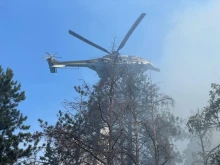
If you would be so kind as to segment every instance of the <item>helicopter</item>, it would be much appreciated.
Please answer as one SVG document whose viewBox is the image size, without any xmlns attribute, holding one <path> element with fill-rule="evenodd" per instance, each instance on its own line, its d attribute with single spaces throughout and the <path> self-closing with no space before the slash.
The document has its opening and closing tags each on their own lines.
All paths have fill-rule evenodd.
<svg viewBox="0 0 220 165">
<path fill-rule="evenodd" d="M 53 59 L 56 58 L 61 58 L 54 55 L 52 55 L 46 52 L 49 55 L 45 57 L 49 65 L 50 71 L 52 73 L 57 73 L 57 68 L 76 67 L 85 67 L 89 68 L 93 70 L 98 74 L 99 78 L 106 78 L 108 75 L 103 71 L 107 68 L 112 65 L 112 61 L 114 61 L 116 67 L 124 66 L 125 65 L 130 67 L 128 68 L 142 68 L 146 70 L 153 70 L 159 72 L 160 72 L 160 69 L 153 66 L 153 64 L 149 61 L 143 59 L 143 58 L 135 56 L 125 55 L 120 55 L 119 52 L 124 46 L 131 35 L 135 29 L 147 13 L 142 13 L 135 22 L 127 33 L 126 35 L 120 44 L 117 50 L 111 53 L 106 49 L 92 42 L 71 30 L 69 30 L 69 34 L 90 45 L 108 54 L 100 58 L 91 59 L 89 60 L 69 61 L 60 61 Z"/>
</svg>

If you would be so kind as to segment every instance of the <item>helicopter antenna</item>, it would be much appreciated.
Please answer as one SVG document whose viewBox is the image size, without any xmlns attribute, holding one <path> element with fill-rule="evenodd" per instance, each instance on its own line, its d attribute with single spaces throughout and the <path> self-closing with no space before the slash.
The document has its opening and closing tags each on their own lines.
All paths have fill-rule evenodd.
<svg viewBox="0 0 220 165">
<path fill-rule="evenodd" d="M 111 43 L 111 47 L 110 45 L 109 50 L 110 48 L 113 53 L 115 51 L 116 43 L 115 45 L 116 41 L 116 38 L 118 37 L 114 37 L 113 43 L 112 41 Z"/>
</svg>

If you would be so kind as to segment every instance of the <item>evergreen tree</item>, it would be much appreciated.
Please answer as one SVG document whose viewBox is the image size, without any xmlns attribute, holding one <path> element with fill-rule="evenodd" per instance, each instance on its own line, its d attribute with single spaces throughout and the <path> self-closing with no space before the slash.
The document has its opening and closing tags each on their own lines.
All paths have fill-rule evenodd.
<svg viewBox="0 0 220 165">
<path fill-rule="evenodd" d="M 20 90 L 22 85 L 17 82 L 13 80 L 13 72 L 9 67 L 5 73 L 0 65 L 0 164 L 3 165 L 8 164 L 12 164 L 16 163 L 19 159 L 27 157 L 31 155 L 32 147 L 29 143 L 31 140 L 31 134 L 28 132 L 29 126 L 22 124 L 28 117 L 23 115 L 17 108 L 21 101 L 25 100 L 25 92 Z"/>
</svg>

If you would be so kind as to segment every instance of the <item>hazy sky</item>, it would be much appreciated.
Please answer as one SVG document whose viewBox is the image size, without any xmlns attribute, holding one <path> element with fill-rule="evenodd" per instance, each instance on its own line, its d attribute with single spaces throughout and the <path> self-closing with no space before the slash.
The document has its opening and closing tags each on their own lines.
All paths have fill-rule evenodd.
<svg viewBox="0 0 220 165">
<path fill-rule="evenodd" d="M 166 92 L 171 94 L 176 101 L 176 111 L 180 115 L 185 116 L 189 116 L 189 110 L 196 110 L 197 108 L 201 108 L 206 105 L 209 98 L 209 92 L 211 83 L 219 83 L 220 79 L 220 67 L 219 63 L 220 59 L 220 9 L 220 0 L 211 0 L 204 3 L 196 4 L 189 6 L 182 11 L 176 11 L 169 21 L 173 23 L 173 26 L 163 39 L 162 54 L 160 59 L 161 63 L 160 66 L 163 70 L 160 78 L 164 80 L 163 86 Z"/>
<path fill-rule="evenodd" d="M 205 105 L 207 100 L 211 82 L 217 82 L 220 77 L 218 73 L 220 69 L 219 60 L 219 51 L 220 23 L 219 19 L 220 11 L 220 2 L 216 0 L 149 0 L 123 0 L 119 1 L 113 0 L 92 0 L 76 1 L 68 0 L 64 1 L 52 0 L 45 1 L 45 0 L 32 1 L 24 0 L 17 1 L 7 0 L 0 0 L 0 63 L 4 68 L 11 67 L 14 71 L 15 77 L 22 85 L 22 89 L 26 91 L 27 99 L 21 104 L 20 108 L 23 113 L 29 117 L 28 122 L 34 128 L 38 127 L 37 119 L 40 118 L 52 122 L 56 120 L 56 115 L 59 109 L 62 109 L 61 102 L 65 99 L 71 99 L 75 94 L 72 86 L 81 84 L 83 79 L 91 84 L 96 83 L 99 79 L 96 73 L 88 69 L 59 69 L 57 74 L 50 74 L 47 62 L 41 58 L 45 56 L 45 51 L 52 53 L 59 52 L 58 56 L 62 56 L 62 60 L 81 60 L 97 57 L 101 57 L 106 54 L 84 43 L 68 34 L 68 30 L 70 29 L 97 43 L 105 48 L 110 49 L 111 44 L 116 36 L 116 44 L 119 45 L 124 36 L 137 18 L 143 12 L 148 13 L 134 32 L 125 46 L 121 51 L 122 54 L 136 55 L 149 60 L 162 70 L 159 74 L 152 72 L 155 81 L 160 81 L 162 90 L 173 97 L 176 101 L 176 107 L 175 112 L 182 116 L 187 116 L 190 110 Z"/>
</svg>

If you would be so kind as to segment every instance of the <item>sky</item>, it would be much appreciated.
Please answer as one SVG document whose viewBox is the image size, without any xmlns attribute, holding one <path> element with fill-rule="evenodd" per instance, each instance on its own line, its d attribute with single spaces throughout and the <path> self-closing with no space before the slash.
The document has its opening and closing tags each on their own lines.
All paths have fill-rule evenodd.
<svg viewBox="0 0 220 165">
<path fill-rule="evenodd" d="M 182 11 L 177 11 L 170 20 L 173 24 L 173 26 L 163 39 L 162 54 L 160 61 L 160 66 L 163 70 L 161 77 L 164 81 L 163 85 L 166 93 L 172 95 L 176 101 L 176 112 L 180 115 L 185 117 L 189 116 L 192 112 L 202 108 L 207 105 L 207 102 L 209 98 L 209 92 L 211 88 L 211 83 L 219 83 L 220 79 L 220 75 L 219 73 L 220 67 L 219 63 L 220 57 L 220 49 L 219 45 L 220 41 L 220 1 L 216 0 L 212 0 L 202 3 L 198 3 L 193 6 L 189 6 Z"/>
<path fill-rule="evenodd" d="M 26 93 L 26 100 L 19 107 L 22 113 L 28 116 L 27 123 L 31 125 L 32 130 L 38 129 L 39 125 L 37 121 L 38 117 L 51 123 L 56 122 L 56 115 L 60 109 L 63 110 L 62 103 L 65 99 L 70 100 L 76 96 L 73 87 L 82 83 L 82 79 L 91 85 L 100 80 L 95 72 L 86 68 L 74 69 L 60 69 L 57 74 L 50 74 L 47 62 L 41 58 L 46 56 L 45 52 L 54 53 L 58 52 L 57 56 L 62 56 L 62 60 L 82 60 L 104 56 L 106 54 L 69 35 L 68 30 L 70 29 L 109 50 L 116 36 L 116 45 L 119 45 L 121 41 L 131 26 L 141 13 L 145 12 L 147 14 L 129 39 L 125 46 L 120 52 L 122 54 L 135 55 L 151 61 L 155 66 L 161 69 L 160 73 L 152 72 L 154 82 L 160 82 L 161 90 L 174 98 L 176 103 L 173 111 L 177 115 L 184 117 L 189 116 L 191 112 L 206 105 L 209 97 L 208 94 L 212 82 L 219 83 L 220 37 L 220 0 L 121 0 L 92 0 L 76 1 L 68 0 L 64 1 L 52 0 L 45 1 L 45 0 L 32 1 L 26 0 L 15 1 L 9 0 L 0 0 L 0 64 L 5 68 L 9 67 L 13 69 L 15 75 L 14 79 L 21 83 L 23 89 Z"/>
</svg>

